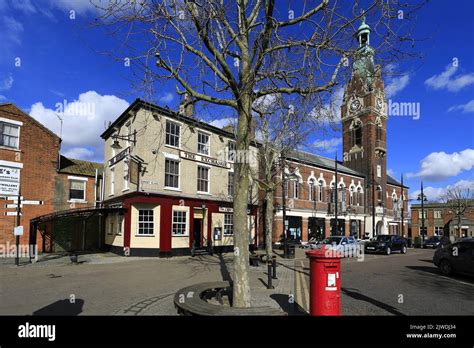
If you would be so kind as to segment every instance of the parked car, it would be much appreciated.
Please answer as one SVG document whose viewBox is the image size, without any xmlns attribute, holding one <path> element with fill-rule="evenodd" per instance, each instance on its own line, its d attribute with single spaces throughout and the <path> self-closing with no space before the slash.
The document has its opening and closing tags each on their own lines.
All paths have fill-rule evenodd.
<svg viewBox="0 0 474 348">
<path fill-rule="evenodd" d="M 399 251 L 404 255 L 407 251 L 407 243 L 406 239 L 397 235 L 379 235 L 371 241 L 365 244 L 365 253 L 383 253 L 389 255 L 394 251 Z"/>
<path fill-rule="evenodd" d="M 438 267 L 443 274 L 448 275 L 455 273 L 462 273 L 472 275 L 474 276 L 474 238 L 464 238 L 455 243 L 438 248 L 435 252 L 433 259 L 434 264 Z"/>
<path fill-rule="evenodd" d="M 433 236 L 424 241 L 423 246 L 423 248 L 437 248 L 441 243 L 441 238 L 438 236 Z"/>
<path fill-rule="evenodd" d="M 329 236 L 329 237 L 320 242 L 316 244 L 311 246 L 312 249 L 317 249 L 326 246 L 332 249 L 338 251 L 349 251 L 356 252 L 356 249 L 359 244 L 355 238 L 351 236 L 350 237 L 340 236 Z"/>
</svg>

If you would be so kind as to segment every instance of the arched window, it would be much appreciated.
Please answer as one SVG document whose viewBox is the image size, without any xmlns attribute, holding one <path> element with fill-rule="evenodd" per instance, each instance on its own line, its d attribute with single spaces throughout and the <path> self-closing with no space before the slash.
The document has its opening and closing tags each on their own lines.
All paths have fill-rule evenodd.
<svg viewBox="0 0 474 348">
<path fill-rule="evenodd" d="M 318 190 L 319 196 L 319 201 L 322 202 L 324 197 L 323 196 L 323 184 L 324 184 L 322 180 L 320 180 L 319 183 L 319 192 Z"/>
<path fill-rule="evenodd" d="M 343 184 L 340 184 L 338 188 L 339 188 L 338 193 L 338 202 L 344 202 L 346 201 L 346 197 L 345 188 Z"/>
<path fill-rule="evenodd" d="M 363 205 L 362 204 L 362 189 L 359 187 L 357 190 L 357 198 L 356 202 L 357 206 Z"/>
<path fill-rule="evenodd" d="M 354 205 L 354 186 L 351 186 L 350 189 L 350 198 L 349 202 L 350 206 Z"/>
<path fill-rule="evenodd" d="M 314 179 L 310 179 L 309 182 L 309 199 L 310 201 L 314 201 L 316 200 L 315 193 L 315 181 Z"/>
<path fill-rule="evenodd" d="M 376 128 L 376 139 L 380 141 L 381 139 L 382 141 L 382 128 L 379 124 Z"/>
<path fill-rule="evenodd" d="M 361 146 L 362 144 L 362 128 L 360 123 L 354 126 L 353 133 L 354 145 Z"/>
</svg>

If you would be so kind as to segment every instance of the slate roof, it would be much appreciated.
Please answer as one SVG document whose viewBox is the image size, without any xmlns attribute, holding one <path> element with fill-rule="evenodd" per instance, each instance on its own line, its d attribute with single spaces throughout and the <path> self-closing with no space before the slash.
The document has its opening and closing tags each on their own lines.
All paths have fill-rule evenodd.
<svg viewBox="0 0 474 348">
<path fill-rule="evenodd" d="M 78 175 L 85 176 L 90 176 L 95 177 L 97 168 L 101 172 L 103 168 L 103 164 L 94 162 L 87 161 L 68 158 L 61 155 L 60 160 L 60 166 L 59 173 Z"/>
<path fill-rule="evenodd" d="M 287 158 L 299 162 L 305 163 L 313 166 L 322 167 L 331 170 L 335 170 L 335 160 L 325 157 L 302 151 L 291 151 Z M 343 165 L 342 162 L 338 161 L 338 172 L 349 174 L 361 177 L 365 177 L 364 174 L 349 168 Z"/>
</svg>

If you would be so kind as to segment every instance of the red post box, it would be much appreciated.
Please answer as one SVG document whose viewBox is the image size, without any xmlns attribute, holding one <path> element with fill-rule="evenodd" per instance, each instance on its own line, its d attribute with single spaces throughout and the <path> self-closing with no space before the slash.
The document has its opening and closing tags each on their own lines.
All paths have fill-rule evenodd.
<svg viewBox="0 0 474 348">
<path fill-rule="evenodd" d="M 310 259 L 310 316 L 322 316 L 327 315 L 338 316 L 341 314 L 340 295 L 340 283 L 341 279 L 340 268 L 340 259 L 341 255 L 336 251 L 332 250 L 326 246 L 319 249 L 307 251 L 306 254 Z"/>
</svg>

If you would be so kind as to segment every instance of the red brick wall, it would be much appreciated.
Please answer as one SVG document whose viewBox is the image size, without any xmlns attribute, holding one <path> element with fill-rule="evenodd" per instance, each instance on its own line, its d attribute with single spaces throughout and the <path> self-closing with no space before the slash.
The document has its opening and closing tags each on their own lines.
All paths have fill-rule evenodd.
<svg viewBox="0 0 474 348">
<path fill-rule="evenodd" d="M 55 179 L 55 211 L 65 210 L 69 209 L 91 207 L 95 206 L 95 187 L 95 177 L 90 177 L 82 176 L 75 174 L 59 173 Z M 69 193 L 70 181 L 67 176 L 83 177 L 88 179 L 86 183 L 86 196 L 85 198 L 86 202 L 69 202 Z"/>
<path fill-rule="evenodd" d="M 59 149 L 59 138 L 41 126 L 29 116 L 25 114 L 13 105 L 8 104 L 0 106 L 0 117 L 23 122 L 23 124 L 20 128 L 19 150 L 13 150 L 0 148 L 0 160 L 23 163 L 23 167 L 20 172 L 20 177 L 21 193 L 25 200 L 41 200 L 45 203 L 42 205 L 25 205 L 22 210 L 21 223 L 24 227 L 25 232 L 20 241 L 21 244 L 28 244 L 29 232 L 29 220 L 37 216 L 53 212 L 54 208 L 54 178 L 56 174 L 57 164 Z M 16 211 L 13 209 L 6 209 L 5 205 L 8 201 L 2 201 L 0 209 L 0 244 L 14 243 L 13 229 L 16 221 L 16 216 L 5 216 L 5 211 Z M 41 247 L 41 242 L 38 240 L 38 246 Z M 9 200 L 8 203 L 14 203 Z"/>
</svg>

